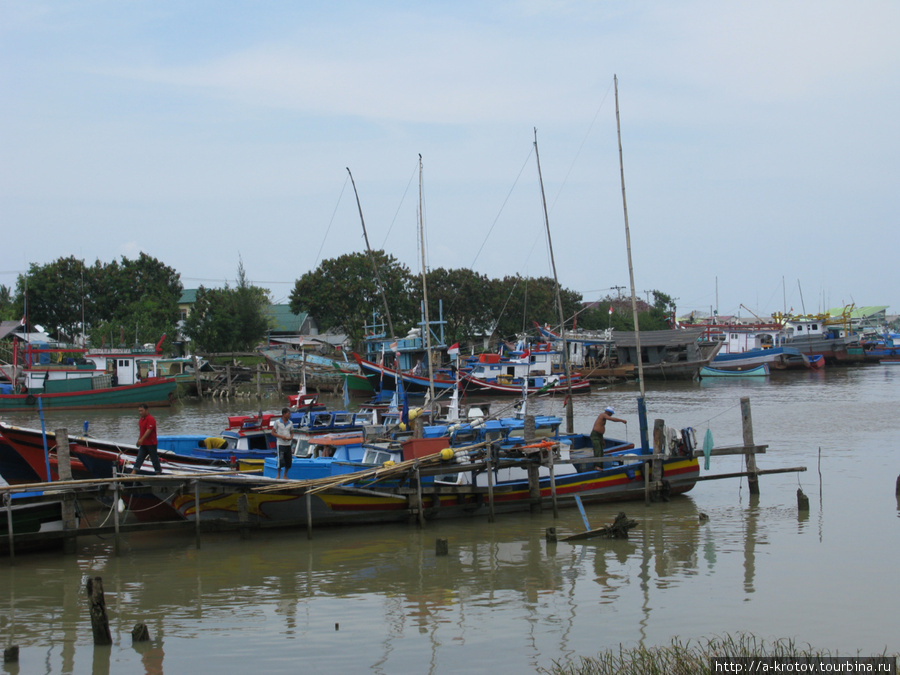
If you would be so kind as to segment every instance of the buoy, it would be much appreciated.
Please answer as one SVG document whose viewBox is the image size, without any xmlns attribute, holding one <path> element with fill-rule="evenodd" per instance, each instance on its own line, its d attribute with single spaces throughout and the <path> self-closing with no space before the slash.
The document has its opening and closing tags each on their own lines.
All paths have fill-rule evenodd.
<svg viewBox="0 0 900 675">
<path fill-rule="evenodd" d="M 117 509 L 119 513 L 123 513 L 125 510 L 125 503 L 121 497 L 118 501 L 117 505 Z"/>
<path fill-rule="evenodd" d="M 385 467 L 390 467 L 395 466 L 395 462 L 392 460 L 388 460 L 382 465 Z"/>
<path fill-rule="evenodd" d="M 450 448 L 445 448 L 440 451 L 441 459 L 445 461 L 450 461 L 454 456 L 454 451 Z"/>
</svg>

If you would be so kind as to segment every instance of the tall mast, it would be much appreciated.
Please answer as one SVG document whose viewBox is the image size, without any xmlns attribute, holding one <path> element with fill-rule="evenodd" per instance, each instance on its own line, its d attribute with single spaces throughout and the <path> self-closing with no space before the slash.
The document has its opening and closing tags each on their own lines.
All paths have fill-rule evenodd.
<svg viewBox="0 0 900 675">
<path fill-rule="evenodd" d="M 622 190 L 624 219 L 629 275 L 631 287 L 631 295 L 633 318 L 635 329 L 636 344 L 640 391 L 642 399 L 645 394 L 638 315 L 636 300 L 630 237 L 625 187 L 623 156 L 621 137 L 617 82 L 617 78 L 614 74 L 616 113 L 618 146 L 620 165 L 620 175 Z"/>
<path fill-rule="evenodd" d="M 574 417 L 572 396 L 571 377 L 568 355 L 564 316 L 550 232 L 548 213 L 540 165 L 536 131 L 535 127 L 534 132 L 534 145 L 538 171 L 547 237 L 556 290 L 556 295 L 560 324 L 563 358 L 567 384 L 567 396 L 566 411 L 567 433 L 574 434 Z"/>
<path fill-rule="evenodd" d="M 419 153 L 419 224 L 420 244 L 422 264 L 422 276 L 424 311 L 424 327 L 427 359 L 428 363 L 429 390 L 430 396 L 429 406 L 433 407 L 435 397 L 434 388 L 434 382 L 431 355 L 430 323 L 427 290 L 426 273 L 425 238 L 424 233 L 423 188 L 423 170 L 422 155 Z"/>
<path fill-rule="evenodd" d="M 351 180 L 356 198 L 368 255 L 372 265 L 379 293 L 381 294 L 384 306 L 385 314 L 388 325 L 389 333 L 389 337 L 395 337 L 394 331 L 386 297 L 374 256 L 369 243 L 362 210 L 354 180 L 350 171 L 349 167 L 346 167 Z M 397 367 L 399 370 L 399 363 Z"/>
</svg>

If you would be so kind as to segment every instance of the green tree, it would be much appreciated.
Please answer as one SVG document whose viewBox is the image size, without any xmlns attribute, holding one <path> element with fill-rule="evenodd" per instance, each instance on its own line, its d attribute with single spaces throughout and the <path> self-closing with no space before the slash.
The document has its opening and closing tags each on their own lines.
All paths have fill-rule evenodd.
<svg viewBox="0 0 900 675">
<path fill-rule="evenodd" d="M 517 275 L 493 282 L 491 307 L 495 324 L 495 334 L 502 339 L 511 340 L 520 333 L 531 331 L 534 322 L 559 326 L 559 312 L 557 308 L 556 285 L 553 279 L 547 277 L 529 278 Z M 581 294 L 575 291 L 560 288 L 560 296 L 563 306 L 563 315 L 566 319 L 567 326 L 571 326 L 571 319 L 580 307 Z"/>
<path fill-rule="evenodd" d="M 4 285 L 0 285 L 0 320 L 11 320 L 22 317 L 16 317 L 16 310 L 14 301 L 10 287 Z"/>
<path fill-rule="evenodd" d="M 202 286 L 198 289 L 195 302 L 182 330 L 194 343 L 196 351 L 208 353 L 248 351 L 264 338 L 269 327 L 266 308 L 270 302 L 266 290 L 249 284 L 246 278 L 242 262 L 239 262 L 237 286 L 231 289 L 228 285 L 221 289 L 207 289 Z"/>
<path fill-rule="evenodd" d="M 491 281 L 487 276 L 468 269 L 451 269 L 437 268 L 427 274 L 430 320 L 437 320 L 442 306 L 445 323 L 445 340 L 447 344 L 469 340 L 491 328 L 493 324 L 491 302 Z"/>
<path fill-rule="evenodd" d="M 27 275 L 20 275 L 17 280 L 16 310 L 27 318 L 30 325 L 41 324 L 47 331 L 72 337 L 80 333 L 83 307 L 85 267 L 83 261 L 70 256 L 45 265 L 30 263 Z"/>
<path fill-rule="evenodd" d="M 371 262 L 366 253 L 353 253 L 322 261 L 317 269 L 306 273 L 297 281 L 290 295 L 290 310 L 295 313 L 306 312 L 315 317 L 321 329 L 334 329 L 344 332 L 357 344 L 363 339 L 365 325 L 372 321 L 373 312 L 381 313 L 383 302 L 376 283 Z M 418 322 L 421 292 L 408 268 L 380 250 L 373 253 L 387 300 L 395 332 L 399 335 Z"/>
</svg>

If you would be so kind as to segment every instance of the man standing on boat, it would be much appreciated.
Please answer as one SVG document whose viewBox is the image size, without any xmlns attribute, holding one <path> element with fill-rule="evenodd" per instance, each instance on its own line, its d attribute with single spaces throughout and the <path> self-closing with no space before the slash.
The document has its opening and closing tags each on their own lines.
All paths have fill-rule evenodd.
<svg viewBox="0 0 900 675">
<path fill-rule="evenodd" d="M 282 471 L 286 479 L 288 472 L 292 464 L 292 455 L 291 451 L 292 431 L 293 426 L 290 420 L 291 410 L 287 407 L 283 407 L 281 417 L 274 421 L 272 425 L 273 433 L 277 440 L 277 478 L 282 478 Z"/>
<path fill-rule="evenodd" d="M 614 417 L 614 409 L 611 407 L 606 407 L 604 411 L 598 416 L 593 426 L 590 436 L 593 447 L 593 453 L 595 457 L 603 457 L 604 453 L 605 442 L 604 438 L 606 427 L 606 422 L 609 421 L 628 424 L 626 420 Z M 604 468 L 601 464 L 598 468 Z"/>
<path fill-rule="evenodd" d="M 139 427 L 140 436 L 136 444 L 139 448 L 132 472 L 132 474 L 136 474 L 140 469 L 145 459 L 149 456 L 156 475 L 161 474 L 160 462 L 157 451 L 157 426 L 155 418 L 149 414 L 149 409 L 147 403 L 141 403 L 138 408 L 140 416 Z"/>
</svg>

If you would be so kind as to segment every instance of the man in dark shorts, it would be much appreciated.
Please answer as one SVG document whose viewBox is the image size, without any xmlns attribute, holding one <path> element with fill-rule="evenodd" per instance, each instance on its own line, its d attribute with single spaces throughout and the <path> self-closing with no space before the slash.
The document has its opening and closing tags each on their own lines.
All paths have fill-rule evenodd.
<svg viewBox="0 0 900 675">
<path fill-rule="evenodd" d="M 145 459 L 149 456 L 156 474 L 161 474 L 160 462 L 157 451 L 157 426 L 155 418 L 149 414 L 149 409 L 146 403 L 141 403 L 138 409 L 140 415 L 139 428 L 140 435 L 137 444 L 139 448 L 136 460 L 131 474 L 136 474 L 141 467 Z"/>
<path fill-rule="evenodd" d="M 293 423 L 290 420 L 291 409 L 285 406 L 282 410 L 282 416 L 272 423 L 273 434 L 276 438 L 277 450 L 277 478 L 282 478 L 282 472 L 285 479 L 292 464 L 291 444 Z"/>
<path fill-rule="evenodd" d="M 619 422 L 627 424 L 626 420 L 614 417 L 614 409 L 608 406 L 597 418 L 593 426 L 590 436 L 593 447 L 593 453 L 595 457 L 603 457 L 604 453 L 605 441 L 604 437 L 607 421 Z M 600 469 L 604 468 L 602 464 L 596 466 Z"/>
</svg>

